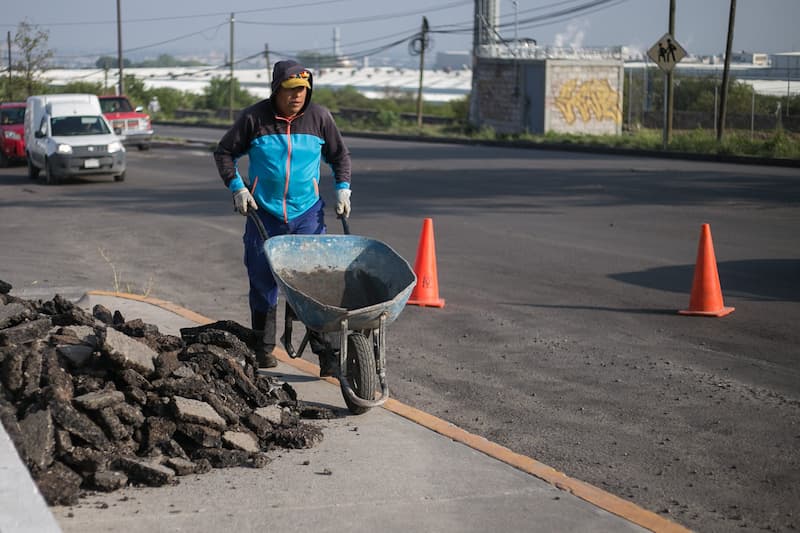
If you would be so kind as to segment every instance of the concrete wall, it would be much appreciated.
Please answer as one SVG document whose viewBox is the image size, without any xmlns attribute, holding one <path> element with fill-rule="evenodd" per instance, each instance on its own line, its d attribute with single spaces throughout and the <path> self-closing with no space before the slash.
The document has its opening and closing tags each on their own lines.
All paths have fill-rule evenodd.
<svg viewBox="0 0 800 533">
<path fill-rule="evenodd" d="M 526 125 L 524 121 L 524 105 L 525 101 L 521 79 L 522 63 L 500 59 L 478 58 L 477 67 L 473 72 L 474 104 L 472 122 L 479 128 L 489 127 L 500 133 L 517 133 L 526 130 Z"/>
<path fill-rule="evenodd" d="M 473 105 L 470 122 L 478 128 L 489 127 L 500 133 L 544 133 L 550 131 L 562 133 L 619 134 L 622 130 L 622 92 L 624 72 L 622 61 L 596 60 L 520 60 L 480 57 L 473 73 Z"/>
<path fill-rule="evenodd" d="M 546 131 L 565 133 L 608 134 L 620 134 L 622 130 L 623 84 L 624 69 L 621 61 L 601 61 L 583 62 L 567 60 L 547 61 L 547 92 L 545 101 Z"/>
</svg>

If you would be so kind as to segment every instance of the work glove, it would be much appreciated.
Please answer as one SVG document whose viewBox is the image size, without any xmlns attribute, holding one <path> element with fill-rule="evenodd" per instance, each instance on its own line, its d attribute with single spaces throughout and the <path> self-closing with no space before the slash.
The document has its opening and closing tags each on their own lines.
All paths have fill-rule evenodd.
<svg viewBox="0 0 800 533">
<path fill-rule="evenodd" d="M 351 193 L 351 189 L 336 189 L 336 206 L 335 210 L 337 214 L 343 216 L 344 218 L 348 218 L 350 214 L 351 208 L 350 199 Z"/>
<path fill-rule="evenodd" d="M 257 210 L 258 206 L 255 200 L 247 188 L 243 188 L 233 192 L 234 207 L 236 211 L 242 215 L 246 216 L 249 209 Z"/>
</svg>

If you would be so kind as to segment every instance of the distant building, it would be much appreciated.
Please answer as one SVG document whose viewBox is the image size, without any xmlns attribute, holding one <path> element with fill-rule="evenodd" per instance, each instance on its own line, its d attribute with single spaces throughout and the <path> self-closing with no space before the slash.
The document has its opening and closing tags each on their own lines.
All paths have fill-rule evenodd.
<svg viewBox="0 0 800 533">
<path fill-rule="evenodd" d="M 443 70 L 446 69 L 454 70 L 459 69 L 467 69 L 471 68 L 472 60 L 472 54 L 468 51 L 448 51 L 446 52 L 438 52 L 436 57 L 435 68 Z"/>
<path fill-rule="evenodd" d="M 783 53 L 772 54 L 771 68 L 780 71 L 788 71 L 792 74 L 788 77 L 792 79 L 800 79 L 800 52 L 787 52 Z"/>
<path fill-rule="evenodd" d="M 767 66 L 769 63 L 769 55 L 765 53 L 759 53 L 743 51 L 731 53 L 731 62 L 747 64 L 759 66 Z"/>
</svg>

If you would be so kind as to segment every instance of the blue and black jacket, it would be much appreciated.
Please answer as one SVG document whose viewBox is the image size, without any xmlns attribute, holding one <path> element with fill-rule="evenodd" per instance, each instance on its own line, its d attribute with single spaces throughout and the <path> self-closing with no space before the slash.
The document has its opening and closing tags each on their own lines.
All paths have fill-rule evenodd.
<svg viewBox="0 0 800 533">
<path fill-rule="evenodd" d="M 214 153 L 214 157 L 220 176 L 230 191 L 234 192 L 246 186 L 238 169 L 237 160 L 245 154 L 249 157 L 249 188 L 259 206 L 278 219 L 288 222 L 303 214 L 319 200 L 319 187 L 321 158 L 332 167 L 336 188 L 350 188 L 351 167 L 350 154 L 330 113 L 325 107 L 311 103 L 314 76 L 310 76 L 305 104 L 299 113 L 290 119 L 278 116 L 272 97 L 261 101 L 244 110 L 231 128 L 221 139 Z M 282 81 L 305 69 L 293 61 L 277 62 L 273 71 L 272 94 L 276 94 Z"/>
</svg>

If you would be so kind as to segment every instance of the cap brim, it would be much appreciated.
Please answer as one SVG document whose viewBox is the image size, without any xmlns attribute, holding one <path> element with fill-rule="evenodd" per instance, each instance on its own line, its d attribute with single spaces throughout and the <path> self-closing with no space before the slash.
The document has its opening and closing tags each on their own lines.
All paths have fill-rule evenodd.
<svg viewBox="0 0 800 533">
<path fill-rule="evenodd" d="M 297 78 L 291 78 L 286 80 L 281 83 L 281 87 L 288 89 L 299 87 L 303 87 L 310 88 L 310 84 L 307 79 Z"/>
</svg>

